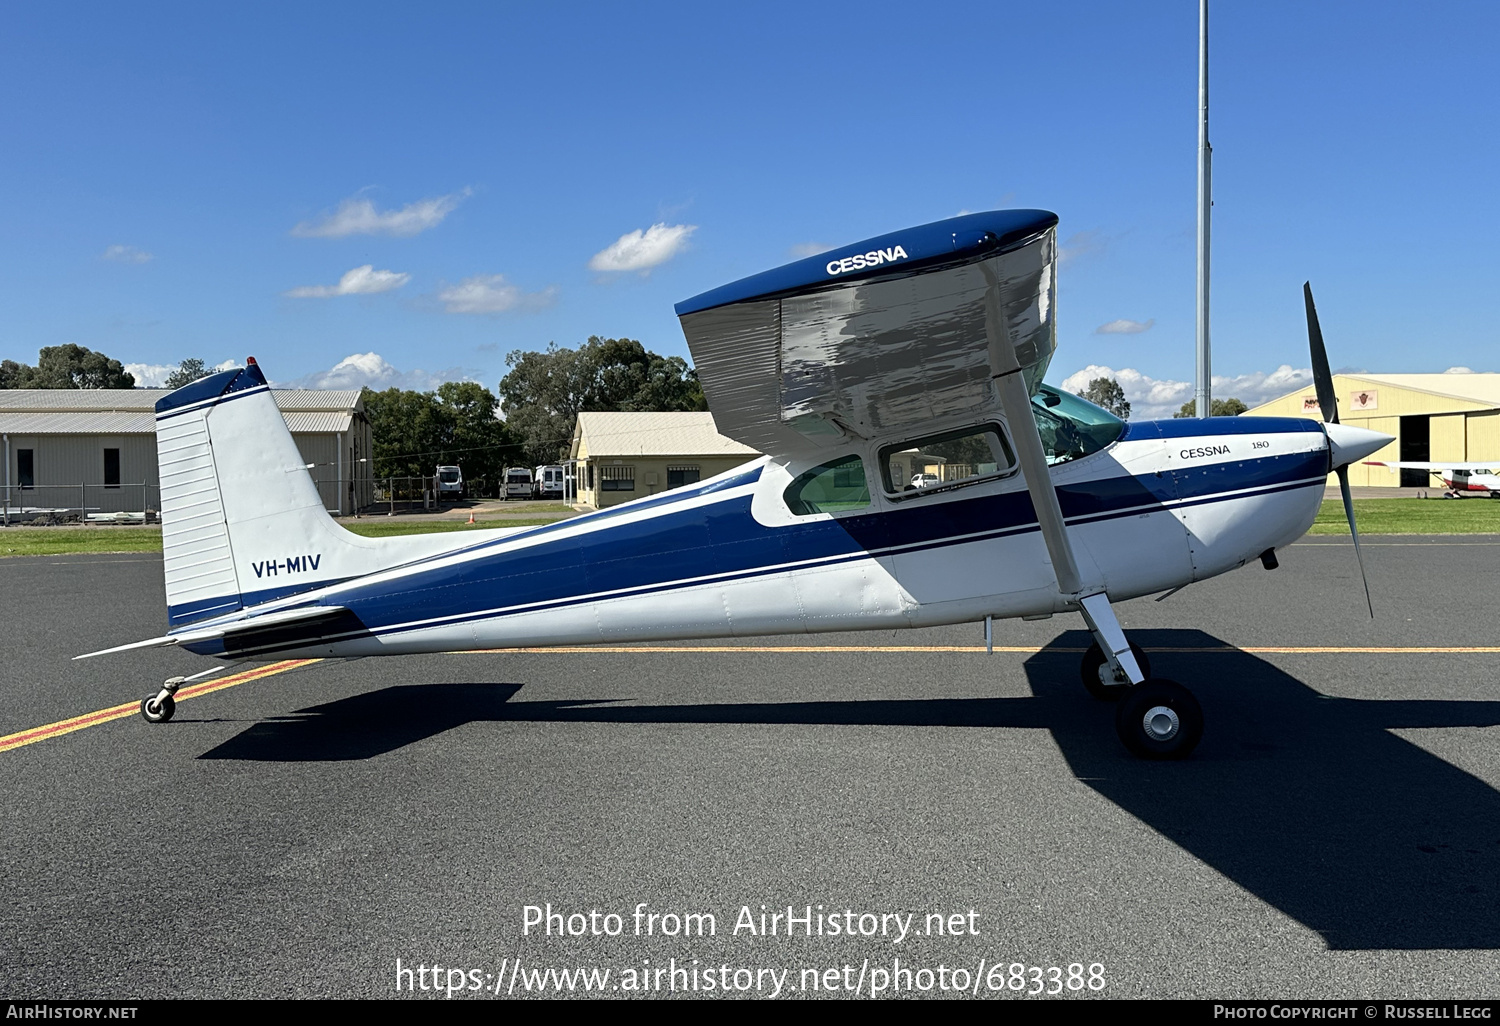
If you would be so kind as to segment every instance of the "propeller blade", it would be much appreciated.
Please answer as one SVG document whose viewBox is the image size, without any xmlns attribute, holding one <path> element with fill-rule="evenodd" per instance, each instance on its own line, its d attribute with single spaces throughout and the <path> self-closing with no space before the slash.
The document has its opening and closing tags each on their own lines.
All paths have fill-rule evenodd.
<svg viewBox="0 0 1500 1026">
<path fill-rule="evenodd" d="M 1322 335 L 1309 282 L 1304 282 L 1304 292 L 1313 375 L 1318 401 L 1325 423 L 1339 423 L 1335 391 Z"/>
<path fill-rule="evenodd" d="M 1339 479 L 1344 508 L 1349 525 L 1365 591 L 1370 615 L 1374 620 L 1373 605 L 1361 553 L 1353 506 L 1347 466 L 1340 466 L 1336 471 Z"/>
</svg>

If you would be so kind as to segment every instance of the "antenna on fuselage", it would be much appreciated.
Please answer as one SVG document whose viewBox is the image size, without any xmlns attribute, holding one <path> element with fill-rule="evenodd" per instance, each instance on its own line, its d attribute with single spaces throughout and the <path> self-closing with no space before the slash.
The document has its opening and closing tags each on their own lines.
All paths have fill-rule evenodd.
<svg viewBox="0 0 1500 1026">
<path fill-rule="evenodd" d="M 1209 318 L 1210 225 L 1212 203 L 1211 186 L 1211 166 L 1212 152 L 1208 137 L 1208 0 L 1200 0 L 1199 106 L 1200 110 L 1198 168 L 1197 300 L 1196 307 L 1196 416 L 1205 418 L 1211 415 L 1211 364 Z"/>
</svg>

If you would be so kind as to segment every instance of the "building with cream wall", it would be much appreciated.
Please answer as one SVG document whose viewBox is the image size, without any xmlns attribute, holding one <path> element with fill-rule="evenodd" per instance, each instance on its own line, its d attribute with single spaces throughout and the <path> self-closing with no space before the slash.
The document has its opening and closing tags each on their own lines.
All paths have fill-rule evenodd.
<svg viewBox="0 0 1500 1026">
<path fill-rule="evenodd" d="M 1360 374 L 1334 374 L 1340 422 L 1393 435 L 1396 439 L 1369 460 L 1470 463 L 1500 467 L 1500 373 Z M 1435 482 L 1423 471 L 1398 471 L 1357 463 L 1349 468 L 1352 486 L 1429 487 Z M 1309 386 L 1249 410 L 1244 416 L 1273 416 L 1320 417 L 1314 386 Z"/>
<path fill-rule="evenodd" d="M 584 412 L 579 414 L 570 449 L 571 472 L 576 478 L 578 502 L 600 509 L 706 479 L 760 457 L 758 452 L 718 433 L 710 412 Z"/>
</svg>

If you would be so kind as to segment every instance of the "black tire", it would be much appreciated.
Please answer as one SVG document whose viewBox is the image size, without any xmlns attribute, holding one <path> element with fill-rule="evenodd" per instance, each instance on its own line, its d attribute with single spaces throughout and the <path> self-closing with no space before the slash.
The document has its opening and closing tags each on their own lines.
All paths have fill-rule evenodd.
<svg viewBox="0 0 1500 1026">
<path fill-rule="evenodd" d="M 149 723 L 163 723 L 171 720 L 175 712 L 175 699 L 169 695 L 158 702 L 155 695 L 142 700 L 140 709 L 142 717 Z"/>
<path fill-rule="evenodd" d="M 1173 681 L 1156 678 L 1131 689 L 1117 708 L 1116 729 L 1121 741 L 1130 752 L 1140 758 L 1158 760 L 1187 758 L 1201 740 L 1204 723 L 1201 707 L 1190 691 Z"/>
<path fill-rule="evenodd" d="M 1101 676 L 1107 666 L 1107 661 L 1100 645 L 1095 641 L 1083 657 L 1080 670 L 1083 685 L 1094 698 L 1104 701 L 1117 701 L 1130 691 L 1130 685 L 1106 684 Z M 1138 645 L 1131 643 L 1130 647 L 1144 678 L 1148 680 L 1152 677 L 1149 657 Z"/>
</svg>

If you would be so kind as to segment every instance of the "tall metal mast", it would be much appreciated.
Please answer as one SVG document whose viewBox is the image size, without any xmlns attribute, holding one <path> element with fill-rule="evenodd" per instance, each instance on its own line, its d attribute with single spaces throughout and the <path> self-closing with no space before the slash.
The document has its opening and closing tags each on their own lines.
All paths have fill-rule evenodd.
<svg viewBox="0 0 1500 1026">
<path fill-rule="evenodd" d="M 1210 226 L 1212 201 L 1211 184 L 1211 168 L 1212 152 L 1208 137 L 1208 0 L 1200 0 L 1200 42 L 1198 196 L 1196 341 L 1197 359 L 1195 396 L 1197 417 L 1208 417 L 1211 412 L 1211 369 L 1209 315 Z"/>
</svg>

